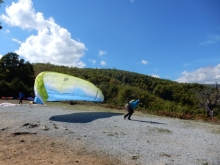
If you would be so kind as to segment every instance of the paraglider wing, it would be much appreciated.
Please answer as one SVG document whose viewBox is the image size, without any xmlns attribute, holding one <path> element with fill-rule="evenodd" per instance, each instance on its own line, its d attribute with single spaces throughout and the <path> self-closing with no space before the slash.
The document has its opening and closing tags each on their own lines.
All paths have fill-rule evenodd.
<svg viewBox="0 0 220 165">
<path fill-rule="evenodd" d="M 53 72 L 42 72 L 36 77 L 34 86 L 35 96 L 36 96 L 34 102 L 37 103 L 43 104 L 47 101 L 59 101 L 70 100 L 85 101 L 102 102 L 104 99 L 104 95 L 103 97 L 102 91 L 93 84 L 88 81 L 84 80 L 80 78 L 64 74 Z"/>
</svg>

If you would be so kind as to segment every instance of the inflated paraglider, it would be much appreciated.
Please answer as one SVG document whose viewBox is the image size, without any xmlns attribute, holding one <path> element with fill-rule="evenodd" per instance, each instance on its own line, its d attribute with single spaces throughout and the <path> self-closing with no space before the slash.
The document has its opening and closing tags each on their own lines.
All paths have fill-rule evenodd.
<svg viewBox="0 0 220 165">
<path fill-rule="evenodd" d="M 104 95 L 103 97 L 102 91 L 93 84 L 90 82 L 77 77 L 72 76 L 55 72 L 42 72 L 36 77 L 34 87 L 35 97 L 34 102 L 38 104 L 43 104 L 47 101 L 59 101 L 72 100 L 83 101 L 102 102 L 104 99 Z"/>
</svg>

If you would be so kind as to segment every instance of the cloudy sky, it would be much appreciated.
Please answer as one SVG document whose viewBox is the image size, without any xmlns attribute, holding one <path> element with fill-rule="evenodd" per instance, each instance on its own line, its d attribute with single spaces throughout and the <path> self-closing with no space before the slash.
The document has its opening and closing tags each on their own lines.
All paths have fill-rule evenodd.
<svg viewBox="0 0 220 165">
<path fill-rule="evenodd" d="M 62 1 L 28 0 L 5 0 L 5 3 L 1 4 L 0 11 L 0 20 L 3 27 L 0 31 L 0 57 L 10 52 L 15 52 L 22 58 L 32 63 L 37 63 L 37 62 L 83 68 L 112 68 L 134 72 L 161 78 L 181 82 L 194 83 L 220 83 L 220 0 L 109 0 L 66 0 Z"/>
</svg>

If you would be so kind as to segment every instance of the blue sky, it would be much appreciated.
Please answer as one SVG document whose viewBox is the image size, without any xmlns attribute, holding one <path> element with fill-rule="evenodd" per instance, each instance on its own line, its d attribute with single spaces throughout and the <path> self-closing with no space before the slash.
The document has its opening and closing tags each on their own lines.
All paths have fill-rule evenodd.
<svg viewBox="0 0 220 165">
<path fill-rule="evenodd" d="M 124 70 L 180 82 L 195 83 L 220 83 L 220 0 L 66 0 L 62 1 L 28 0 L 5 0 L 5 3 L 1 4 L 0 11 L 0 20 L 3 28 L 0 32 L 0 57 L 10 52 L 15 52 L 22 58 L 32 63 L 41 62 L 83 68 L 107 68 Z"/>
</svg>

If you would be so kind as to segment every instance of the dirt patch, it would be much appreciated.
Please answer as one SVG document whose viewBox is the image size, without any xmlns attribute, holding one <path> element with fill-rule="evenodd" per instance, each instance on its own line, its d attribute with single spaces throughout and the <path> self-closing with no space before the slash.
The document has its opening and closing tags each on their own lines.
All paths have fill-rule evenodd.
<svg viewBox="0 0 220 165">
<path fill-rule="evenodd" d="M 0 164 L 3 165 L 31 165 L 29 164 L 36 165 L 50 165 L 48 164 L 59 165 L 91 165 L 95 164 L 98 165 L 104 165 L 123 164 L 117 160 L 113 160 L 107 157 L 101 153 L 91 153 L 87 151 L 85 146 L 79 141 L 75 141 L 71 140 L 67 142 L 62 141 L 62 139 L 57 138 L 57 139 L 49 137 L 43 137 L 36 134 L 21 133 L 19 134 L 14 133 L 10 133 L 0 132 Z"/>
</svg>

